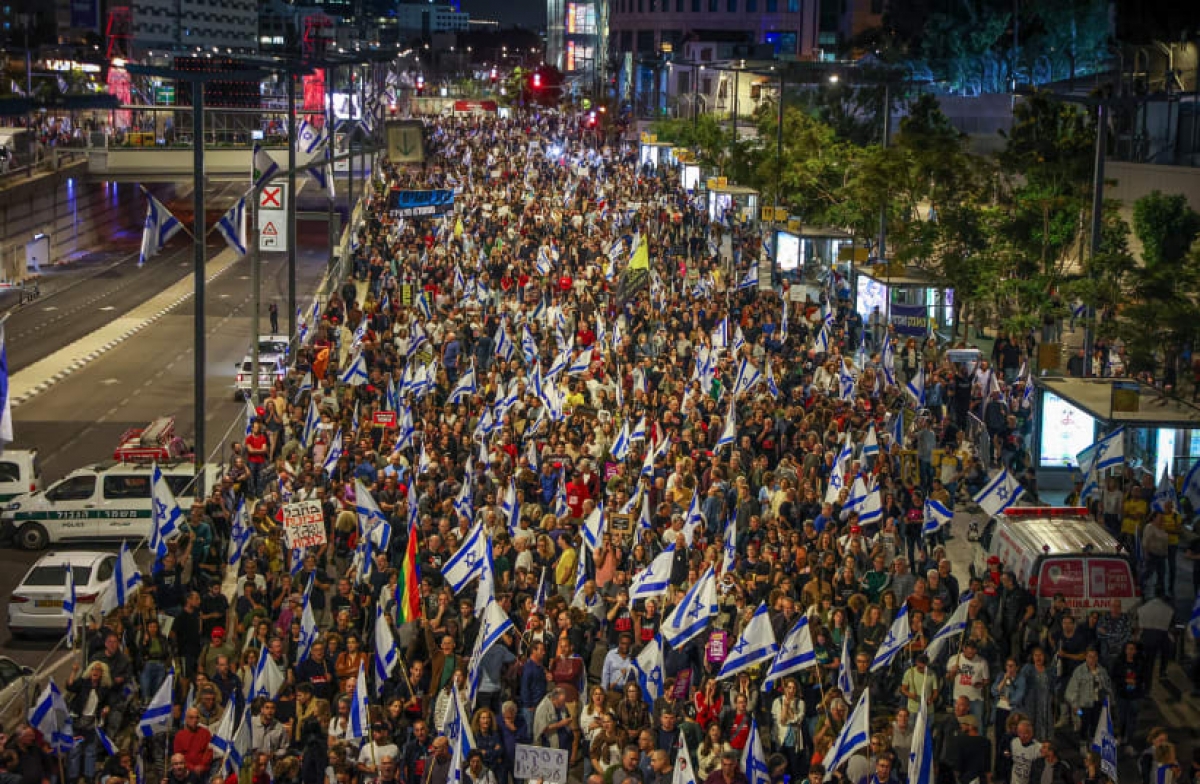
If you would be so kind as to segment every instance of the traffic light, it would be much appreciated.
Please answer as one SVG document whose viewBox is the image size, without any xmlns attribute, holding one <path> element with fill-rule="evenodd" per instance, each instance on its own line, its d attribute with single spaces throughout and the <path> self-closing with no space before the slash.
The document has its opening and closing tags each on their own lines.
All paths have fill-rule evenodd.
<svg viewBox="0 0 1200 784">
<path fill-rule="evenodd" d="M 416 92 L 418 96 L 423 96 L 425 88 L 425 80 L 423 76 L 418 76 L 416 80 Z"/>
<path fill-rule="evenodd" d="M 534 72 L 532 78 L 532 87 L 535 89 L 541 89 L 542 85 L 542 78 L 540 72 Z"/>
<path fill-rule="evenodd" d="M 597 125 L 597 113 L 593 110 L 588 113 L 587 122 L 587 128 L 595 128 Z"/>
<path fill-rule="evenodd" d="M 492 67 L 490 71 L 490 80 L 494 85 L 498 80 L 498 71 L 496 67 Z"/>
</svg>

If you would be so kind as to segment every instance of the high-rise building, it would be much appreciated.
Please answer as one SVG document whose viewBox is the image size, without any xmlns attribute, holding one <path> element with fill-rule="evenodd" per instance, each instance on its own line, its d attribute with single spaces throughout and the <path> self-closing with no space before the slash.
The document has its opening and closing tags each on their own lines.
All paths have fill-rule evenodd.
<svg viewBox="0 0 1200 784">
<path fill-rule="evenodd" d="M 590 93 L 598 90 L 605 76 L 605 59 L 608 49 L 607 37 L 609 0 L 547 0 L 546 62 L 564 73 L 567 88 Z"/>
<path fill-rule="evenodd" d="M 199 47 L 204 50 L 218 49 L 221 54 L 257 53 L 258 31 L 258 0 L 131 0 L 131 9 L 133 45 L 136 51 L 159 50 L 182 52 L 192 51 Z"/>
</svg>

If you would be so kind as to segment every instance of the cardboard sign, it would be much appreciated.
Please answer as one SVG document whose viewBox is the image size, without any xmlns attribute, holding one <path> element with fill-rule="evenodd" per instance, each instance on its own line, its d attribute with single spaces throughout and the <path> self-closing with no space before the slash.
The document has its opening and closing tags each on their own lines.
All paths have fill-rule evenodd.
<svg viewBox="0 0 1200 784">
<path fill-rule="evenodd" d="M 395 428 L 397 420 L 397 413 L 393 411 L 378 411 L 373 414 L 373 421 L 375 425 L 387 428 Z"/>
<path fill-rule="evenodd" d="M 324 519 L 321 504 L 313 500 L 285 504 L 282 508 L 285 538 L 290 549 L 313 547 L 322 545 L 327 542 Z"/>
<path fill-rule="evenodd" d="M 521 779 L 540 780 L 546 784 L 565 784 L 567 780 L 569 750 L 517 744 L 515 748 L 515 761 L 514 778 Z"/>
</svg>

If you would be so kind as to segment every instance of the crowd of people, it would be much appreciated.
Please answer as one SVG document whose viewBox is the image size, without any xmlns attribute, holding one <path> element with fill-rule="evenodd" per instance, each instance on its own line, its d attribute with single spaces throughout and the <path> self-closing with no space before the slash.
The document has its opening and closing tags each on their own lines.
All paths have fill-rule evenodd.
<svg viewBox="0 0 1200 784">
<path fill-rule="evenodd" d="M 196 504 L 139 592 L 92 628 L 84 658 L 63 688 L 77 738 L 60 769 L 39 751 L 45 741 L 30 725 L 13 731 L 2 784 L 123 783 L 158 765 L 166 784 L 245 781 L 254 784 L 508 784 L 521 776 L 518 747 L 541 746 L 565 752 L 569 780 L 594 784 L 669 784 L 687 759 L 695 784 L 838 781 L 879 784 L 908 780 L 918 713 L 933 725 L 933 776 L 939 784 L 1106 782 L 1090 743 L 1102 703 L 1109 699 L 1122 756 L 1138 755 L 1148 781 L 1196 780 L 1197 763 L 1178 759 L 1164 730 L 1138 735 L 1137 715 L 1152 678 L 1138 617 L 1120 609 L 1079 617 L 1058 601 L 1045 610 L 1000 562 L 976 577 L 954 569 L 944 544 L 964 523 L 927 531 L 926 500 L 960 512 L 1001 464 L 1032 482 L 1026 440 L 1032 413 L 1019 346 L 999 367 L 954 365 L 936 340 L 911 339 L 857 313 L 832 277 L 800 299 L 756 280 L 762 238 L 683 190 L 674 171 L 639 165 L 636 146 L 612 145 L 572 116 L 543 111 L 508 120 L 444 118 L 428 126 L 429 159 L 423 167 L 382 166 L 354 242 L 353 278 L 302 316 L 301 341 L 286 379 L 270 391 L 220 483 Z M 813 659 L 765 684 L 772 660 L 737 666 L 750 630 L 782 644 L 806 619 Z M 393 217 L 393 190 L 454 190 L 454 212 L 433 218 Z M 319 503 L 325 543 L 289 549 L 284 504 Z M 138 718 L 171 676 L 176 719 L 166 734 L 140 738 Z M 869 693 L 869 743 L 844 759 L 833 752 L 862 693 Z M 898 615 L 909 622 L 909 641 L 875 668 Z M 249 751 L 229 765 L 229 727 L 249 721 Z M 681 610 L 700 595 L 704 603 L 689 636 L 679 633 Z M 963 633 L 937 639 L 960 605 L 966 607 Z M 472 732 L 465 756 L 457 744 L 459 716 Z"/>
</svg>

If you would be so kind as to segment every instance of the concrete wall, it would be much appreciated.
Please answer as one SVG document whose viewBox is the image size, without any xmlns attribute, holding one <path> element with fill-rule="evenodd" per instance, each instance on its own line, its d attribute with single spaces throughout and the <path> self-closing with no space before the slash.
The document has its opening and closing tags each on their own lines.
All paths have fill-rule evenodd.
<svg viewBox="0 0 1200 784">
<path fill-rule="evenodd" d="M 189 149 L 162 149 L 110 148 L 93 150 L 89 152 L 88 172 L 95 178 L 102 178 L 107 176 L 132 177 L 147 181 L 164 181 L 182 178 L 191 179 L 193 174 L 193 151 Z M 205 175 L 210 176 L 250 176 L 252 151 L 248 149 L 207 149 L 205 153 Z M 287 149 L 265 150 L 281 169 L 287 168 Z M 307 162 L 307 158 L 302 154 L 297 157 L 298 163 Z"/>
<path fill-rule="evenodd" d="M 15 282 L 25 278 L 25 246 L 35 234 L 44 233 L 51 237 L 50 263 L 66 260 L 75 253 L 102 248 L 115 233 L 126 230 L 135 230 L 140 223 L 140 210 L 130 209 L 128 203 L 132 187 L 89 181 L 86 161 L 80 161 L 28 179 L 7 179 L 0 186 L 0 281 Z"/>
<path fill-rule="evenodd" d="M 1124 209 L 1132 210 L 1134 202 L 1155 190 L 1168 194 L 1183 194 L 1192 208 L 1200 213 L 1200 168 L 1117 162 L 1109 160 L 1105 163 L 1106 198 L 1122 200 Z"/>
</svg>

